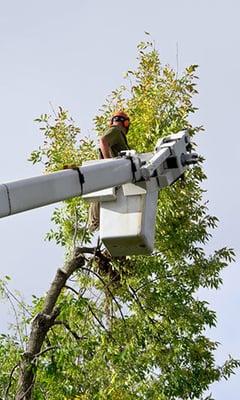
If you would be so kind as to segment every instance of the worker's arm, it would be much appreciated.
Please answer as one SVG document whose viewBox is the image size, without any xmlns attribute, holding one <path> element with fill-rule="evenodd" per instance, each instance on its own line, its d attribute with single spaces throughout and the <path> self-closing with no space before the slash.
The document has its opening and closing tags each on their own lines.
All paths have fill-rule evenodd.
<svg viewBox="0 0 240 400">
<path fill-rule="evenodd" d="M 100 149 L 104 159 L 107 158 L 111 158 L 110 149 L 109 144 L 106 138 L 106 137 L 102 136 L 104 137 L 101 137 L 99 141 Z"/>
</svg>

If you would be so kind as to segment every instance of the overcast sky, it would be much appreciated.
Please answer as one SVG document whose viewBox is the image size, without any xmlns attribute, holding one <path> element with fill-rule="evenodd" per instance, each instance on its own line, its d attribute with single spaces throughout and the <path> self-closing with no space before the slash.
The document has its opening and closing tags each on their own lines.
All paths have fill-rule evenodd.
<svg viewBox="0 0 240 400">
<path fill-rule="evenodd" d="M 161 61 L 181 70 L 190 64 L 199 64 L 199 94 L 194 103 L 200 108 L 194 120 L 198 124 L 204 124 L 206 131 L 198 137 L 199 152 L 206 157 L 205 168 L 209 180 L 205 183 L 210 212 L 219 217 L 220 222 L 207 251 L 227 245 L 234 248 L 237 255 L 235 263 L 223 273 L 224 284 L 221 290 L 201 293 L 218 313 L 218 327 L 209 333 L 211 337 L 222 343 L 216 356 L 220 363 L 230 354 L 240 359 L 239 318 L 239 192 L 238 174 L 239 170 L 239 98 L 240 48 L 239 32 L 240 2 L 236 0 L 146 0 L 123 0 L 118 2 L 111 0 L 42 0 L 38 2 L 27 0 L 0 0 L 0 95 L 1 122 L 0 171 L 1 183 L 41 174 L 40 167 L 31 165 L 27 160 L 30 152 L 41 144 L 41 137 L 33 120 L 41 113 L 51 113 L 50 102 L 55 106 L 61 105 L 68 109 L 84 134 L 94 134 L 92 120 L 108 94 L 122 83 L 124 72 L 136 66 L 136 47 L 138 42 L 144 39 L 144 31 L 150 32 L 160 53 Z M 28 301 L 32 294 L 42 295 L 47 289 L 57 267 L 61 265 L 63 260 L 62 250 L 42 240 L 50 225 L 50 218 L 53 207 L 47 207 L 0 220 L 1 256 L 1 274 L 12 276 L 11 288 L 19 289 Z M 237 400 L 240 390 L 240 373 L 226 382 L 213 385 L 212 392 L 217 400 Z M 6 329 L 6 306 L 1 306 L 0 332 Z"/>
</svg>

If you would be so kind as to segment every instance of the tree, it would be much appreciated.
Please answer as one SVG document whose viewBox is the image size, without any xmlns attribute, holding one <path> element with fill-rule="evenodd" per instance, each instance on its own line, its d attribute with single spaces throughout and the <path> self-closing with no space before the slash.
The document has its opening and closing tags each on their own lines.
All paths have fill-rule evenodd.
<svg viewBox="0 0 240 400">
<path fill-rule="evenodd" d="M 203 199 L 202 182 L 206 177 L 200 164 L 188 171 L 182 180 L 160 192 L 157 219 L 155 251 L 152 256 L 132 256 L 122 260 L 108 257 L 99 244 L 91 247 L 91 234 L 86 227 L 87 205 L 80 197 L 66 201 L 61 208 L 55 210 L 52 218 L 56 228 L 47 234 L 47 240 L 53 240 L 66 248 L 66 259 L 64 267 L 58 270 L 46 296 L 35 301 L 31 309 L 32 320 L 23 350 L 18 341 L 4 336 L 1 342 L 0 360 L 8 372 L 0 378 L 5 399 L 17 393 L 16 399 L 109 399 L 113 400 L 150 399 L 163 400 L 186 399 L 211 399 L 205 393 L 211 383 L 230 376 L 240 362 L 231 358 L 221 366 L 217 366 L 214 359 L 214 352 L 219 344 L 206 337 L 205 329 L 216 325 L 216 313 L 209 309 L 208 302 L 197 299 L 197 293 L 200 287 L 218 289 L 222 282 L 220 273 L 234 258 L 233 249 L 223 248 L 209 256 L 205 255 L 204 247 L 211 237 L 211 232 L 217 225 L 217 218 L 210 215 Z M 152 151 L 158 138 L 187 128 L 192 138 L 204 128 L 190 124 L 190 115 L 196 111 L 191 99 L 196 93 L 196 65 L 191 65 L 179 76 L 168 66 L 162 66 L 157 51 L 152 43 L 148 41 L 138 44 L 138 68 L 126 73 L 126 84 L 112 92 L 95 119 L 95 128 L 100 136 L 105 129 L 109 118 L 114 110 L 121 108 L 127 111 L 131 118 L 129 140 L 131 147 L 140 152 Z M 96 151 L 90 139 L 77 140 L 80 131 L 64 109 L 60 108 L 53 117 L 44 114 L 38 119 L 44 136 L 44 144 L 30 156 L 32 162 L 44 162 L 46 172 L 56 171 L 63 168 L 65 164 L 80 165 L 83 160 L 96 158 Z M 4 357 L 5 349 L 10 349 L 10 358 L 7 362 Z"/>
</svg>

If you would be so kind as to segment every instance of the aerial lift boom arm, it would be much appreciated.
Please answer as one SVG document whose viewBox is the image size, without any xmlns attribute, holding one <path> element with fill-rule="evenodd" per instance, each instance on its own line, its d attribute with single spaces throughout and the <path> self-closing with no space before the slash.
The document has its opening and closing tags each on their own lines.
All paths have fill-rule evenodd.
<svg viewBox="0 0 240 400">
<path fill-rule="evenodd" d="M 90 164 L 74 169 L 68 169 L 49 174 L 21 180 L 0 185 L 0 217 L 3 217 L 40 207 L 85 194 L 98 190 L 132 181 L 131 163 L 130 160 L 123 158 L 118 159 L 114 159 L 100 160 Z"/>
<path fill-rule="evenodd" d="M 133 151 L 127 151 L 118 158 L 113 159 L 97 160 L 93 162 L 87 163 L 78 168 L 65 170 L 46 175 L 21 180 L 0 185 L 0 217 L 4 217 L 78 196 L 98 191 L 99 190 L 132 182 L 139 182 L 143 180 L 148 180 L 153 176 L 157 180 L 159 189 L 172 183 L 181 176 L 186 169 L 188 165 L 197 161 L 197 155 L 190 152 L 190 140 L 187 132 L 181 132 L 160 140 L 156 147 L 155 153 L 151 153 L 137 154 Z"/>
</svg>

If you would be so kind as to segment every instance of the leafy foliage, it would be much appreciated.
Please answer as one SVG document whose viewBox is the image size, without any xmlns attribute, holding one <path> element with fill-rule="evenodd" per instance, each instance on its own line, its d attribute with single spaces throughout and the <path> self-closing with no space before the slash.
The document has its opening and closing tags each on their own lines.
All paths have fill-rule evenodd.
<svg viewBox="0 0 240 400">
<path fill-rule="evenodd" d="M 96 151 L 93 140 L 86 138 L 78 139 L 81 130 L 75 126 L 73 119 L 69 117 L 68 112 L 59 107 L 58 112 L 52 117 L 46 114 L 43 114 L 34 120 L 40 124 L 40 129 L 44 136 L 43 146 L 40 146 L 38 150 L 33 151 L 29 159 L 34 164 L 41 161 L 44 164 L 45 172 L 49 173 L 74 166 L 79 166 L 84 161 L 96 158 Z M 77 244 L 83 241 L 89 241 L 90 237 L 86 227 L 87 212 L 86 203 L 80 198 L 75 198 L 65 202 L 63 207 L 54 211 L 52 219 L 57 229 L 50 231 L 46 236 L 46 240 L 55 240 L 56 243 L 66 247 L 67 254 L 70 255 Z"/>
<path fill-rule="evenodd" d="M 200 287 L 219 289 L 222 282 L 220 273 L 234 258 L 233 250 L 226 248 L 217 250 L 211 255 L 205 255 L 204 245 L 210 240 L 212 229 L 216 228 L 217 218 L 209 215 L 207 207 L 203 202 L 203 190 L 200 184 L 206 177 L 200 165 L 186 172 L 184 179 L 160 192 L 157 219 L 155 252 L 151 257 L 134 256 L 124 259 L 104 259 L 96 255 L 88 260 L 84 268 L 74 276 L 57 302 L 61 311 L 58 319 L 48 335 L 45 351 L 38 359 L 34 399 L 98 399 L 124 400 L 141 399 L 171 400 L 184 399 L 211 399 L 211 396 L 203 396 L 211 383 L 230 376 L 239 365 L 238 361 L 230 358 L 221 367 L 215 364 L 214 353 L 218 345 L 206 336 L 205 329 L 216 325 L 216 313 L 210 309 L 206 301 L 198 299 L 197 294 Z M 102 134 L 113 111 L 120 108 L 128 112 L 132 121 L 128 135 L 130 146 L 140 152 L 152 151 L 158 138 L 186 129 L 192 137 L 204 128 L 190 124 L 190 115 L 196 111 L 191 99 L 196 93 L 196 65 L 191 65 L 179 76 L 168 66 L 162 66 L 157 51 L 151 42 L 141 42 L 138 47 L 138 68 L 126 73 L 126 84 L 113 92 L 95 118 L 95 127 L 98 134 Z M 44 136 L 44 143 L 30 158 L 33 163 L 43 162 L 47 173 L 62 169 L 64 165 L 80 165 L 84 160 L 96 158 L 96 151 L 91 139 L 76 140 L 80 132 L 64 110 L 60 107 L 54 121 L 46 113 L 38 119 Z M 80 198 L 66 201 L 62 209 L 55 210 L 52 218 L 58 230 L 48 232 L 47 238 L 65 247 L 69 258 L 73 249 L 91 240 L 91 235 L 86 228 L 87 206 Z M 33 307 L 33 314 L 41 309 L 41 298 Z M 12 357 L 12 365 L 17 361 Z M 1 383 L 6 388 L 6 380 Z"/>
</svg>

